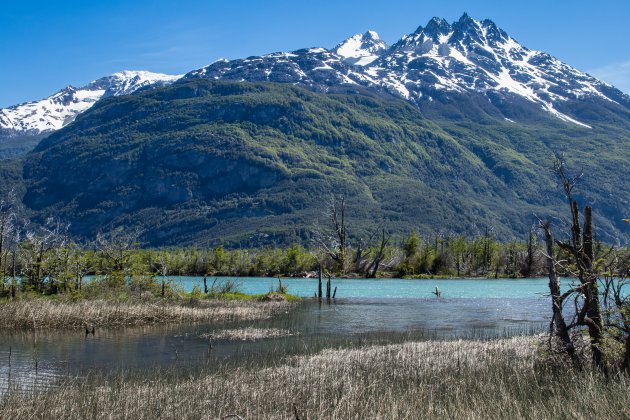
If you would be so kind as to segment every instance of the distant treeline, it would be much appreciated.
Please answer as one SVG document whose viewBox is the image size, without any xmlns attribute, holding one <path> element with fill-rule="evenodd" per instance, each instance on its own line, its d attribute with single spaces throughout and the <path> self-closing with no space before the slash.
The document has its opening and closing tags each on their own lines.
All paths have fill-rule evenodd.
<svg viewBox="0 0 630 420">
<path fill-rule="evenodd" d="M 473 238 L 461 236 L 439 236 L 424 239 L 414 232 L 390 245 L 365 247 L 347 247 L 348 257 L 343 269 L 328 255 L 319 248 L 307 249 L 297 244 L 284 248 L 242 249 L 227 250 L 220 246 L 212 248 L 141 249 L 134 245 L 133 236 L 119 232 L 106 236 L 100 236 L 88 247 L 81 247 L 70 241 L 59 225 L 36 234 L 31 232 L 18 240 L 5 235 L 0 243 L 0 294 L 8 295 L 16 289 L 50 294 L 79 289 L 86 275 L 100 275 L 122 282 L 126 279 L 187 275 L 192 276 L 273 276 L 300 277 L 314 274 L 320 267 L 338 276 L 373 277 L 508 277 L 513 278 L 546 275 L 543 251 L 537 238 L 533 233 L 527 241 L 500 243 L 490 234 Z"/>
<path fill-rule="evenodd" d="M 15 196 L 0 201 L 0 295 L 15 295 L 16 289 L 51 294 L 80 289 L 86 275 L 100 275 L 116 284 L 175 275 L 202 276 L 274 276 L 291 277 L 314 276 L 320 268 L 327 274 L 343 277 L 468 277 L 515 278 L 547 275 L 546 248 L 534 229 L 521 241 L 499 242 L 490 228 L 472 238 L 460 235 L 437 235 L 423 238 L 414 231 L 403 237 L 391 237 L 384 228 L 377 228 L 368 239 L 349 238 L 344 197 L 329 202 L 329 222 L 314 232 L 311 247 L 295 244 L 285 248 L 275 247 L 255 249 L 226 249 L 221 246 L 202 248 L 145 249 L 139 246 L 140 231 L 119 229 L 98 235 L 90 243 L 79 245 L 71 239 L 68 225 L 52 219 L 43 225 L 31 226 L 21 214 Z M 611 247 L 595 242 L 595 255 L 606 256 Z M 553 251 L 559 260 L 571 259 L 565 249 L 558 247 Z M 572 267 L 559 268 L 561 275 L 571 275 Z"/>
</svg>

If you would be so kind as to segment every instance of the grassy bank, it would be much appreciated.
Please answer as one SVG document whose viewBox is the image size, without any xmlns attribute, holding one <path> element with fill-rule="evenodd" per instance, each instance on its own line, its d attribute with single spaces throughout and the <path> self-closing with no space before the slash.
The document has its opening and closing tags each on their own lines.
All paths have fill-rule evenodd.
<svg viewBox="0 0 630 420">
<path fill-rule="evenodd" d="M 558 419 L 591 418 L 596 412 L 598 418 L 628 418 L 630 414 L 630 380 L 626 377 L 607 378 L 590 371 L 577 372 L 542 363 L 534 338 L 520 337 L 493 341 L 433 341 L 349 349 L 326 350 L 310 356 L 300 356 L 278 361 L 269 366 L 232 369 L 212 373 L 200 371 L 183 377 L 172 373 L 152 374 L 148 376 L 120 375 L 106 378 L 98 377 L 77 380 L 35 397 L 16 393 L 5 398 L 0 407 L 0 417 L 17 419 L 36 418 L 132 418 L 136 419 L 177 418 L 204 419 L 236 414 L 244 418 L 293 418 L 296 410 L 300 419 L 432 418 L 471 419 L 505 418 Z"/>
<path fill-rule="evenodd" d="M 198 322 L 215 322 L 256 320 L 268 318 L 281 311 L 285 311 L 291 306 L 291 302 L 300 301 L 298 297 L 288 294 L 286 287 L 264 294 L 252 295 L 241 293 L 239 283 L 229 280 L 215 283 L 204 294 L 197 286 L 190 292 L 186 292 L 180 287 L 169 282 L 161 283 L 152 278 L 140 277 L 123 280 L 101 277 L 86 283 L 83 288 L 50 295 L 38 293 L 34 291 L 20 291 L 15 298 L 7 297 L 0 299 L 0 330 L 27 330 L 90 327 L 96 328 L 147 325 L 159 323 Z"/>
<path fill-rule="evenodd" d="M 13 330 L 26 330 L 89 327 L 93 326 L 97 328 L 108 327 L 146 325 L 161 323 L 194 322 L 212 322 L 267 319 L 280 311 L 284 311 L 291 305 L 286 302 L 261 302 L 253 300 L 215 300 L 171 301 L 128 301 L 96 300 L 73 302 L 66 302 L 40 299 L 0 303 L 0 329 Z"/>
</svg>

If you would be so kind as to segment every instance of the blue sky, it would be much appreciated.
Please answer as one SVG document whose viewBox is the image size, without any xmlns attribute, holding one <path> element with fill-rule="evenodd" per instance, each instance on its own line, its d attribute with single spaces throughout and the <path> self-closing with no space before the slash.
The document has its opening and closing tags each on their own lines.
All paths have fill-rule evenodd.
<svg viewBox="0 0 630 420">
<path fill-rule="evenodd" d="M 386 42 L 392 43 L 435 16 L 456 20 L 465 11 L 477 19 L 490 18 L 526 47 L 548 52 L 580 70 L 586 71 L 630 93 L 630 0 L 556 0 L 515 2 L 488 0 L 343 1 L 320 0 L 315 2 L 281 1 L 209 0 L 156 1 L 108 0 L 56 1 L 0 0 L 0 107 L 45 97 L 69 84 L 80 86 L 94 79 L 122 70 L 147 70 L 172 74 L 185 73 L 221 58 L 236 58 L 314 46 L 331 47 L 351 35 L 371 29 L 376 30 Z"/>
</svg>

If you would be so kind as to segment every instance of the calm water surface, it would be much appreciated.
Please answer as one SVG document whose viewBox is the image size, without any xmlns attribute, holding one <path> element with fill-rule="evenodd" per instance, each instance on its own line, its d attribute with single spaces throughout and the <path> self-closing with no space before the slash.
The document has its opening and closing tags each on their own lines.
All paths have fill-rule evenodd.
<svg viewBox="0 0 630 420">
<path fill-rule="evenodd" d="M 332 287 L 338 286 L 337 297 L 350 298 L 432 298 L 436 285 L 441 289 L 443 298 L 531 298 L 543 296 L 548 292 L 548 279 L 538 278 L 526 279 L 463 279 L 441 280 L 387 279 L 332 279 Z M 235 280 L 243 292 L 251 294 L 259 294 L 268 292 L 278 286 L 278 278 L 244 278 L 222 277 L 207 277 L 207 283 L 209 288 L 215 279 L 219 283 L 229 280 Z M 317 288 L 317 279 L 282 279 L 282 283 L 288 286 L 289 293 L 303 297 L 312 297 Z M 203 291 L 203 277 L 169 277 L 168 279 L 173 285 L 181 287 L 187 291 L 191 291 L 195 285 Z"/>
<path fill-rule="evenodd" d="M 0 394 L 6 391 L 9 385 L 27 388 L 45 388 L 61 376 L 96 371 L 107 372 L 118 369 L 152 369 L 156 367 L 211 365 L 230 363 L 255 363 L 270 354 L 281 355 L 299 353 L 301 349 L 355 344 L 359 342 L 393 342 L 411 338 L 434 337 L 442 338 L 503 335 L 537 331 L 545 328 L 550 310 L 546 279 L 491 280 L 469 279 L 450 280 L 354 279 L 333 279 L 332 286 L 337 288 L 337 299 L 330 305 L 309 299 L 302 302 L 294 309 L 271 320 L 222 324 L 159 326 L 112 329 L 97 329 L 95 335 L 86 336 L 82 328 L 75 331 L 0 334 Z M 211 349 L 209 335 L 222 329 L 239 327 L 278 328 L 291 331 L 293 336 L 249 342 L 229 340 L 213 340 Z M 237 278 L 242 292 L 254 294 L 265 293 L 277 286 L 277 278 Z M 290 293 L 304 297 L 312 297 L 317 287 L 317 279 L 282 279 Z M 175 277 L 168 280 L 190 292 L 195 285 L 203 287 L 203 277 Z M 443 296 L 438 299 L 432 293 L 438 285 Z M 215 278 L 207 278 L 209 288 Z"/>
</svg>

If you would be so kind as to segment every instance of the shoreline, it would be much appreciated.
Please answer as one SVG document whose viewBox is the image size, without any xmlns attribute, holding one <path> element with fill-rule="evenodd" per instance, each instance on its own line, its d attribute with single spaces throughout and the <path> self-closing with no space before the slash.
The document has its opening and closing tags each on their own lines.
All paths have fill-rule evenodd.
<svg viewBox="0 0 630 420">
<path fill-rule="evenodd" d="M 503 276 L 493 277 L 485 277 L 481 276 L 477 277 L 471 276 L 447 276 L 443 275 L 427 276 L 423 275 L 398 277 L 392 274 L 391 276 L 384 275 L 373 278 L 369 278 L 359 275 L 346 274 L 348 275 L 330 277 L 334 280 L 424 280 L 513 280 L 536 279 L 548 278 L 544 275 L 529 277 L 507 277 Z M 294 280 L 318 280 L 317 276 L 287 277 L 279 276 L 244 276 L 215 275 L 207 276 L 208 280 L 215 279 L 268 279 Z M 203 279 L 204 275 L 172 275 L 166 277 L 170 279 L 183 278 Z M 325 275 L 322 280 L 325 282 L 327 278 Z"/>
</svg>

